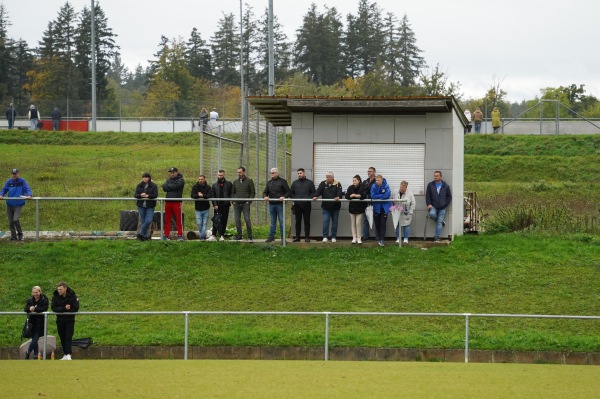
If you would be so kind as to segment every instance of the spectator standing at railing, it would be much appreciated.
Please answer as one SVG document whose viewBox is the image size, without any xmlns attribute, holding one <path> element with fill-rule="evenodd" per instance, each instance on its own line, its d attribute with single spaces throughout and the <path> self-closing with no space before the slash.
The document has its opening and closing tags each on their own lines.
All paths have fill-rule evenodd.
<svg viewBox="0 0 600 399">
<path fill-rule="evenodd" d="M 60 121 L 62 117 L 62 115 L 58 107 L 55 107 L 51 114 L 52 121 L 53 125 L 53 130 L 56 131 L 61 130 L 59 129 L 60 123 Z"/>
<path fill-rule="evenodd" d="M 38 123 L 41 118 L 41 116 L 40 112 L 36 109 L 34 105 L 32 104 L 28 113 L 28 118 L 30 121 L 30 130 L 37 130 L 38 128 Z"/>
<path fill-rule="evenodd" d="M 498 107 L 494 107 L 492 113 L 491 112 L 492 123 L 493 133 L 497 133 L 501 126 L 501 116 Z"/>
<path fill-rule="evenodd" d="M 312 205 L 310 201 L 295 201 L 293 207 L 293 211 L 295 219 L 295 230 L 296 234 L 293 242 L 299 242 L 300 240 L 302 221 L 304 219 L 304 224 L 305 242 L 310 242 L 310 217 Z M 315 187 L 313 181 L 307 178 L 303 168 L 299 168 L 297 171 L 298 179 L 292 182 L 290 189 L 290 197 L 300 199 L 312 199 L 315 193 Z"/>
<path fill-rule="evenodd" d="M 217 174 L 217 181 L 212 185 L 213 205 L 214 214 L 219 216 L 221 222 L 217 225 L 213 225 L 212 233 L 214 237 L 220 236 L 220 241 L 225 241 L 224 237 L 227 226 L 230 207 L 232 203 L 228 200 L 224 201 L 214 201 L 215 198 L 232 198 L 233 187 L 231 182 L 227 181 L 225 177 L 225 171 L 221 169 Z"/>
<path fill-rule="evenodd" d="M 218 113 L 216 108 L 213 108 L 209 114 L 210 120 L 213 124 L 217 122 L 219 118 L 219 113 Z"/>
<path fill-rule="evenodd" d="M 20 222 L 20 217 L 22 208 L 26 203 L 25 199 L 31 199 L 32 195 L 32 191 L 26 180 L 20 177 L 18 169 L 12 169 L 12 177 L 6 181 L 0 193 L 0 200 L 4 200 L 4 196 L 17 199 L 6 200 L 8 221 L 11 234 L 10 241 L 23 241 L 23 234 Z"/>
<path fill-rule="evenodd" d="M 144 241 L 150 239 L 148 232 L 149 227 L 152 223 L 154 210 L 156 206 L 156 199 L 158 196 L 158 186 L 152 181 L 150 173 L 146 172 L 142 174 L 142 180 L 136 187 L 134 195 L 135 198 L 139 199 L 136 204 L 138 208 L 138 212 L 140 227 L 137 237 L 140 241 Z"/>
<path fill-rule="evenodd" d="M 32 335 L 30 344 L 25 353 L 25 359 L 28 360 L 33 351 L 33 357 L 35 360 L 38 356 L 39 348 L 38 342 L 40 337 L 44 336 L 44 317 L 39 316 L 28 317 L 32 325 Z M 44 294 L 39 286 L 34 286 L 32 289 L 32 296 L 26 300 L 24 311 L 28 314 L 33 313 L 42 313 L 47 311 L 49 306 L 49 301 L 46 295 Z"/>
<path fill-rule="evenodd" d="M 370 192 L 371 188 L 375 183 L 375 179 L 376 167 L 368 167 L 368 178 L 363 181 L 362 185 L 365 191 L 367 200 L 370 197 Z M 363 222 L 362 241 L 367 241 L 370 237 L 370 226 L 367 217 L 363 217 Z"/>
<path fill-rule="evenodd" d="M 437 222 L 433 240 L 438 243 L 444 224 L 445 226 L 444 218 L 446 213 L 446 209 L 452 200 L 452 196 L 450 187 L 446 182 L 442 180 L 442 171 L 434 171 L 434 180 L 428 184 L 426 191 L 426 202 L 429 212 L 427 216 Z"/>
<path fill-rule="evenodd" d="M 181 209 L 182 201 L 172 200 L 168 200 L 169 198 L 180 199 L 182 198 L 185 181 L 183 176 L 176 167 L 172 167 L 168 171 L 169 176 L 163 185 L 163 189 L 166 193 L 165 212 L 164 229 L 163 240 L 168 240 L 171 230 L 171 221 L 174 214 L 176 220 L 177 236 L 178 241 L 183 241 L 183 233 Z"/>
<path fill-rule="evenodd" d="M 13 103 L 10 103 L 8 108 L 6 110 L 6 118 L 8 122 L 8 129 L 13 129 L 15 120 L 17 115 L 16 111 L 13 105 Z"/>
<path fill-rule="evenodd" d="M 79 299 L 74 291 L 64 282 L 59 282 L 53 294 L 51 305 L 52 311 L 56 313 L 76 313 L 79 309 Z M 63 358 L 60 360 L 72 360 L 72 343 L 74 331 L 75 319 L 75 314 L 69 315 L 57 315 L 56 322 L 58 332 L 60 339 L 63 352 Z"/>
<path fill-rule="evenodd" d="M 326 179 L 320 183 L 312 200 L 317 200 L 320 195 L 324 199 L 335 200 L 333 201 L 324 201 L 321 203 L 323 222 L 322 241 L 326 242 L 330 241 L 335 243 L 337 234 L 339 212 L 341 208 L 340 198 L 342 197 L 342 187 L 340 183 L 335 180 L 333 172 L 329 171 L 326 174 Z M 331 234 L 330 231 L 330 224 L 331 226 Z"/>
<path fill-rule="evenodd" d="M 196 222 L 198 227 L 200 240 L 206 240 L 206 231 L 208 222 L 210 206 L 210 202 L 206 200 L 211 199 L 212 193 L 210 186 L 206 182 L 205 175 L 200 175 L 196 184 L 194 184 L 191 190 L 191 198 L 196 199 L 203 199 L 207 201 L 195 201 L 195 210 Z"/>
<path fill-rule="evenodd" d="M 476 133 L 480 133 L 481 131 L 481 126 L 483 119 L 483 114 L 480 109 L 480 107 L 477 107 L 475 111 L 473 112 L 472 116 L 472 120 L 474 124 L 475 132 Z"/>
<path fill-rule="evenodd" d="M 206 108 L 202 106 L 202 108 L 199 115 L 199 126 L 202 132 L 206 132 L 207 124 L 208 124 L 209 114 Z"/>
<path fill-rule="evenodd" d="M 385 246 L 384 242 L 385 238 L 387 223 L 387 214 L 390 212 L 391 202 L 373 202 L 373 215 L 376 232 L 376 236 L 379 246 Z M 376 184 L 371 186 L 371 198 L 375 200 L 383 200 L 391 198 L 391 191 L 386 179 L 381 176 L 383 175 L 376 175 Z"/>
<path fill-rule="evenodd" d="M 396 227 L 396 243 L 399 243 L 400 229 L 402 229 L 403 243 L 407 243 L 410 236 L 410 226 L 415 208 L 416 204 L 414 195 L 408 188 L 408 182 L 402 180 L 398 191 L 396 191 L 392 194 L 392 198 L 397 201 L 396 205 L 403 205 L 403 210 L 399 219 L 399 223 Z M 401 202 L 398 200 L 406 200 L 406 202 Z"/>
<path fill-rule="evenodd" d="M 351 219 L 351 228 L 353 239 L 351 244 L 363 244 L 361 239 L 363 218 L 365 214 L 367 203 L 359 200 L 364 200 L 367 196 L 360 176 L 356 174 L 353 178 L 353 184 L 349 186 L 346 192 L 346 199 L 350 201 L 349 206 L 349 211 Z"/>
<path fill-rule="evenodd" d="M 242 240 L 243 236 L 241 221 L 241 214 L 243 213 L 247 231 L 247 237 L 250 242 L 253 238 L 252 233 L 252 228 L 250 214 L 250 209 L 251 201 L 233 201 L 235 223 L 236 227 L 236 233 L 235 240 Z M 241 165 L 237 170 L 238 178 L 233 181 L 232 186 L 232 198 L 255 198 L 255 186 L 253 180 L 245 175 L 246 169 Z"/>
<path fill-rule="evenodd" d="M 267 183 L 263 195 L 264 199 L 269 205 L 270 219 L 271 219 L 269 236 L 266 241 L 268 243 L 274 241 L 276 230 L 277 220 L 279 220 L 280 232 L 281 237 L 283 240 L 283 223 L 286 223 L 283 219 L 283 210 L 284 204 L 283 200 L 289 196 L 289 186 L 287 181 L 279 176 L 279 172 L 277 168 L 272 168 L 270 172 L 271 174 L 271 178 Z"/>
</svg>

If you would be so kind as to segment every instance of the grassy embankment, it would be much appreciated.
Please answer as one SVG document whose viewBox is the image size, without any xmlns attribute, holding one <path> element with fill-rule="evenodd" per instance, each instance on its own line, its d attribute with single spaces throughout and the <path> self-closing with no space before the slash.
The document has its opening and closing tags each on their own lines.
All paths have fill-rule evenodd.
<svg viewBox="0 0 600 399">
<path fill-rule="evenodd" d="M 31 286 L 37 284 L 48 290 L 59 280 L 67 279 L 81 296 L 84 310 L 295 310 L 577 314 L 600 314 L 599 237 L 592 234 L 568 234 L 523 233 L 461 237 L 449 247 L 422 251 L 410 248 L 315 248 L 310 250 L 250 245 L 231 251 L 233 243 L 214 243 L 210 246 L 193 243 L 81 242 L 0 244 L 0 287 L 0 310 L 19 310 Z M 166 167 L 176 164 L 191 175 L 197 166 L 198 150 L 193 135 L 44 133 L 37 135 L 5 133 L 0 135 L 3 151 L 0 167 L 7 171 L 17 164 L 40 196 L 131 196 L 142 170 L 150 170 L 162 181 Z M 535 205 L 563 209 L 566 202 L 575 215 L 597 216 L 598 183 L 593 180 L 598 164 L 598 137 L 539 137 L 468 136 L 466 142 L 466 189 L 477 191 L 491 215 L 501 209 Z M 519 320 L 471 319 L 471 348 L 496 349 L 600 350 L 599 323 L 593 321 Z M 463 320 L 434 318 L 333 318 L 330 344 L 335 345 L 460 348 L 463 344 Z M 311 317 L 193 317 L 191 321 L 190 345 L 321 345 L 323 341 L 323 319 Z M 77 326 L 78 336 L 92 336 L 100 344 L 182 344 L 182 317 L 93 318 L 81 316 Z M 66 229 L 115 230 L 115 218 L 106 217 L 124 207 L 93 204 L 95 212 L 89 213 L 90 204 L 68 205 L 42 209 L 42 225 L 52 229 Z M 17 345 L 20 319 L 12 319 L 0 333 L 1 345 Z M 238 162 L 234 151 L 223 160 L 226 169 L 233 172 Z M 25 212 L 24 224 L 33 225 L 32 212 Z"/>
</svg>

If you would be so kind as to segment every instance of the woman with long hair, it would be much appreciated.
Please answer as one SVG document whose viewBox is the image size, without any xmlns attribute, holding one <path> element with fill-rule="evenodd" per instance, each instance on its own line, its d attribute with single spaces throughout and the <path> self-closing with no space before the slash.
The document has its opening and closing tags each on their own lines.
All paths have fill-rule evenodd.
<svg viewBox="0 0 600 399">
<path fill-rule="evenodd" d="M 44 334 L 44 317 L 40 316 L 31 316 L 30 313 L 40 313 L 48 311 L 49 302 L 47 296 L 44 294 L 39 286 L 34 286 L 32 289 L 32 296 L 26 300 L 24 311 L 29 315 L 28 318 L 32 325 L 32 336 L 30 345 L 25 354 L 25 359 L 28 359 L 33 352 L 33 357 L 34 359 L 38 357 L 39 350 L 38 341 Z"/>
</svg>

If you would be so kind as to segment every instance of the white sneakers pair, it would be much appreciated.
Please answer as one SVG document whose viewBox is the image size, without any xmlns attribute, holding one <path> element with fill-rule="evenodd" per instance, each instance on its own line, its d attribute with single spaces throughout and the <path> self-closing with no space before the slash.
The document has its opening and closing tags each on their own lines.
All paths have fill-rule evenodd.
<svg viewBox="0 0 600 399">
<path fill-rule="evenodd" d="M 403 239 L 403 244 L 407 244 L 408 243 L 408 239 Z M 401 243 L 400 242 L 399 239 L 398 239 L 394 242 L 397 244 Z"/>
<path fill-rule="evenodd" d="M 63 356 L 60 360 L 72 360 L 71 355 L 67 354 Z"/>
<path fill-rule="evenodd" d="M 324 237 L 322 241 L 323 243 L 324 241 L 324 243 L 329 241 L 328 238 Z M 331 241 L 333 243 L 335 243 L 336 242 L 336 238 L 332 238 Z"/>
</svg>

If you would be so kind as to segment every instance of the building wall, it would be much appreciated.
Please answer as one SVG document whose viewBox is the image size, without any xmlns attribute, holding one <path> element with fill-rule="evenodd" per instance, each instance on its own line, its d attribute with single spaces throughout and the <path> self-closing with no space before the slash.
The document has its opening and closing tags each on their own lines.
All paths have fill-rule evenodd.
<svg viewBox="0 0 600 399">
<path fill-rule="evenodd" d="M 313 176 L 314 159 L 313 154 L 314 143 L 379 143 L 383 145 L 391 143 L 403 144 L 425 143 L 425 186 L 432 180 L 434 170 L 440 170 L 443 174 L 443 179 L 452 187 L 453 199 L 447 213 L 446 224 L 441 236 L 446 237 L 462 233 L 462 206 L 464 166 L 464 137 L 462 124 L 455 112 L 447 113 L 430 113 L 423 115 L 325 115 L 306 112 L 292 114 L 292 171 L 303 166 L 308 177 L 317 185 L 324 180 L 325 176 Z M 422 238 L 424 233 L 427 210 L 424 192 L 414 192 L 417 206 L 411 227 L 411 236 Z M 340 212 L 338 231 L 338 237 L 350 237 L 350 219 L 347 208 L 348 203 L 344 203 Z M 322 218 L 319 204 L 314 204 L 311 219 L 311 236 L 320 238 L 322 229 Z M 435 226 L 431 220 L 426 230 L 427 237 L 432 237 Z M 395 233 L 391 226 L 392 222 L 388 221 L 387 237 L 394 237 Z M 366 179 L 367 170 L 355 171 Z"/>
</svg>

